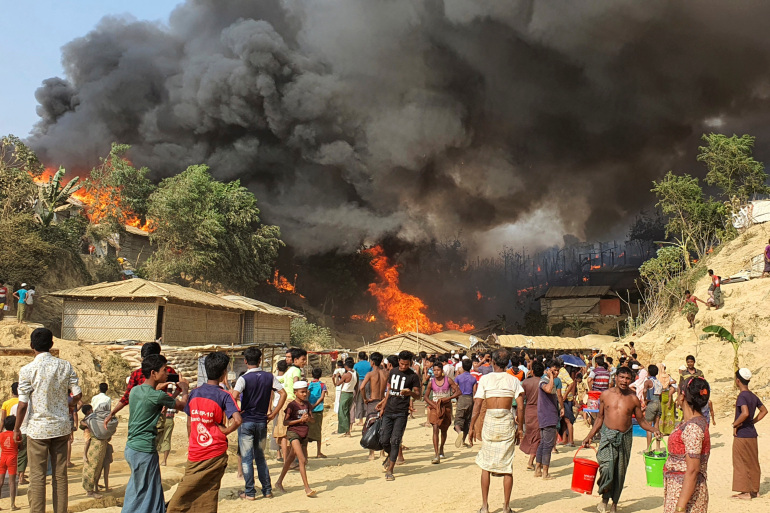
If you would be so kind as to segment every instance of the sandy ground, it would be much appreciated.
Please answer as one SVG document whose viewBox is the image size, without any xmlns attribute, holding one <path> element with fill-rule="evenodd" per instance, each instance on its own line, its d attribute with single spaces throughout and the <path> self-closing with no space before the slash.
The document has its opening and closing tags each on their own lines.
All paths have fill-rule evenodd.
<svg viewBox="0 0 770 513">
<path fill-rule="evenodd" d="M 425 420 L 421 414 L 409 423 L 405 437 L 407 463 L 397 468 L 395 482 L 386 482 L 379 463 L 368 461 L 366 453 L 358 444 L 359 427 L 355 429 L 353 438 L 341 438 L 331 432 L 336 431 L 336 416 L 327 413 L 324 451 L 329 456 L 326 460 L 311 459 L 309 473 L 310 485 L 320 493 L 313 500 L 304 496 L 299 473 L 291 472 L 285 481 L 287 495 L 276 494 L 276 498 L 248 502 L 237 499 L 237 493 L 244 485 L 236 476 L 236 457 L 232 453 L 220 494 L 219 511 L 229 513 L 267 510 L 317 513 L 345 511 L 364 512 L 394 510 L 464 512 L 477 511 L 480 505 L 479 479 L 481 470 L 473 463 L 477 449 L 455 449 L 451 433 L 446 449 L 446 458 L 438 465 L 431 465 L 432 450 L 430 429 L 419 425 Z M 525 471 L 526 457 L 517 450 L 512 505 L 515 512 L 594 511 L 599 497 L 576 494 L 570 490 L 573 452 L 564 448 L 552 461 L 552 473 L 557 479 L 547 482 L 534 478 L 532 473 Z M 712 429 L 712 454 L 709 467 L 710 511 L 724 512 L 738 507 L 742 513 L 763 512 L 770 508 L 770 476 L 763 476 L 761 498 L 748 502 L 731 500 L 731 433 L 728 420 L 720 417 L 717 428 Z M 87 511 L 105 513 L 118 513 L 129 470 L 122 456 L 127 417 L 123 417 L 117 436 L 113 440 L 116 452 L 110 478 L 114 490 L 99 502 L 86 498 L 80 482 L 83 441 L 80 432 L 73 448 L 77 465 L 70 472 L 70 512 Z M 663 489 L 646 487 L 642 454 L 644 438 L 635 438 L 633 458 L 622 499 L 620 511 L 649 512 L 662 510 Z M 170 499 L 183 472 L 186 459 L 185 416 L 178 414 L 169 466 L 162 469 L 166 499 Z M 770 469 L 770 421 L 760 425 L 761 465 Z M 494 478 L 490 495 L 490 511 L 502 511 L 502 480 Z M 271 458 L 268 463 L 274 483 L 280 470 L 279 463 Z M 579 422 L 577 426 L 578 437 L 584 435 L 588 429 Z M 9 506 L 9 499 L 2 498 L 0 505 L 5 511 Z M 26 496 L 21 496 L 17 503 L 26 510 Z M 231 450 L 235 450 L 235 440 L 231 435 Z M 315 454 L 315 447 L 311 447 L 311 456 Z"/>
</svg>

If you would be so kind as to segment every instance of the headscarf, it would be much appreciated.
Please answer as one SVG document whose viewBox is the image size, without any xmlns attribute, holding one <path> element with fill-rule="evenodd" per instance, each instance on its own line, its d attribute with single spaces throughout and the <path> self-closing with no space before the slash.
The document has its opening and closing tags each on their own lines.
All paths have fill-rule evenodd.
<svg viewBox="0 0 770 513">
<path fill-rule="evenodd" d="M 637 380 L 631 384 L 635 391 L 638 398 L 642 403 L 645 393 L 644 384 L 648 376 L 647 368 L 642 368 L 638 374 Z"/>
<path fill-rule="evenodd" d="M 666 370 L 666 365 L 663 363 L 659 363 L 659 372 L 657 377 L 660 382 L 663 386 L 664 389 L 668 389 L 670 387 L 672 380 L 670 376 Z"/>
</svg>

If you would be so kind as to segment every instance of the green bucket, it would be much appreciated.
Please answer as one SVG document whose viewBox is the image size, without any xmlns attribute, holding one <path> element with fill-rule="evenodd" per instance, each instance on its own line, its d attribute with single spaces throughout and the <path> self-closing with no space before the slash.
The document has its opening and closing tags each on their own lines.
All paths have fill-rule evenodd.
<svg viewBox="0 0 770 513">
<path fill-rule="evenodd" d="M 665 448 L 665 453 L 661 454 L 657 453 L 651 453 L 652 444 L 655 440 L 653 439 L 644 454 L 645 469 L 647 485 L 651 487 L 662 488 L 664 487 L 663 469 L 668 457 L 667 447 L 665 441 L 662 441 Z"/>
</svg>

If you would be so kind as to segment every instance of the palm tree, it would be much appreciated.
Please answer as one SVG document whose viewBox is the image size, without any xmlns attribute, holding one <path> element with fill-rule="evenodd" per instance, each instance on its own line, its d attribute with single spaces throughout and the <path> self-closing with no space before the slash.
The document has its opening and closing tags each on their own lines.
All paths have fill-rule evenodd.
<svg viewBox="0 0 770 513">
<path fill-rule="evenodd" d="M 66 211 L 74 206 L 66 202 L 75 192 L 81 188 L 82 184 L 78 184 L 79 177 L 75 177 L 65 185 L 62 184 L 62 179 L 66 171 L 64 168 L 60 167 L 57 172 L 53 175 L 48 183 L 43 183 L 39 185 L 38 194 L 38 199 L 35 204 L 35 219 L 44 226 L 49 226 L 52 222 L 56 223 L 56 213 Z"/>
</svg>

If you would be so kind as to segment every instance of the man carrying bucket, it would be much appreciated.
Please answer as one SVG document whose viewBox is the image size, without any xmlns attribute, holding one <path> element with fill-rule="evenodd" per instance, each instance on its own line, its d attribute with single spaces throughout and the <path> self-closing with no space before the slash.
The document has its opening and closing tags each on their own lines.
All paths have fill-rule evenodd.
<svg viewBox="0 0 770 513">
<path fill-rule="evenodd" d="M 632 416 L 635 416 L 640 426 L 647 431 L 653 432 L 656 437 L 661 437 L 660 431 L 645 420 L 641 408 L 641 404 L 635 393 L 629 387 L 634 378 L 632 369 L 621 367 L 616 377 L 616 385 L 602 393 L 600 397 L 599 413 L 593 427 L 583 442 L 583 447 L 589 447 L 593 437 L 601 428 L 601 441 L 597 455 L 600 474 L 597 491 L 602 495 L 602 501 L 597 508 L 600 513 L 608 511 L 615 513 L 623 487 L 631 453 L 633 439 L 632 428 Z M 610 497 L 614 503 L 609 507 Z"/>
</svg>

